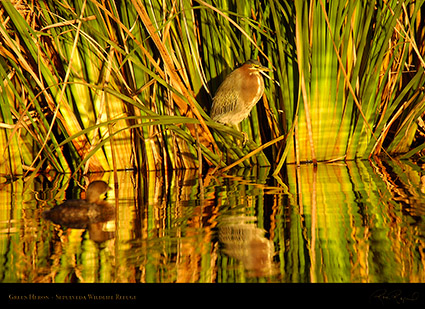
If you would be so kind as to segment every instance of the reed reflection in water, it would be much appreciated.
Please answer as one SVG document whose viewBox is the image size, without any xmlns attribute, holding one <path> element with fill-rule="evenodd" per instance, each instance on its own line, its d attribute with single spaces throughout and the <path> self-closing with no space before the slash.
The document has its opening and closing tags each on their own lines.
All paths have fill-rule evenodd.
<svg viewBox="0 0 425 309">
<path fill-rule="evenodd" d="M 95 222 L 98 226 L 85 229 L 70 229 L 42 218 L 42 212 L 68 199 L 80 198 L 83 189 L 65 175 L 54 177 L 40 176 L 27 183 L 21 178 L 7 179 L 1 184 L 0 225 L 0 282 L 425 282 L 425 243 L 424 239 L 425 191 L 425 173 L 422 167 L 409 162 L 374 162 L 362 161 L 343 164 L 319 164 L 316 168 L 311 165 L 296 166 L 288 165 L 285 177 L 277 179 L 268 177 L 270 171 L 266 169 L 240 170 L 231 175 L 216 177 L 209 175 L 199 179 L 195 171 L 178 171 L 164 175 L 159 173 L 142 174 L 125 172 L 118 173 L 118 188 L 107 193 L 106 201 L 114 206 L 116 213 L 112 222 Z M 100 178 L 115 188 L 112 173 L 84 178 L 84 184 Z"/>
</svg>

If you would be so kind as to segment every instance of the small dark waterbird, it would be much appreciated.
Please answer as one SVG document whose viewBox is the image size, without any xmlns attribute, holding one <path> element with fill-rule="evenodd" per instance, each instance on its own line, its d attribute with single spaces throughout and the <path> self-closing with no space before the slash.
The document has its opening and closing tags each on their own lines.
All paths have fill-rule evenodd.
<svg viewBox="0 0 425 309">
<path fill-rule="evenodd" d="M 114 217 L 114 207 L 102 199 L 101 196 L 111 189 L 106 182 L 97 180 L 90 183 L 86 191 L 86 198 L 84 199 L 68 200 L 61 204 L 54 207 L 53 208 L 42 213 L 43 218 L 47 219 L 57 224 L 63 225 L 70 228 L 81 229 L 85 229 L 91 224 L 98 222 L 104 222 L 110 220 Z"/>
<path fill-rule="evenodd" d="M 250 59 L 241 66 L 230 73 L 225 79 L 219 87 L 214 97 L 210 115 L 214 121 L 229 125 L 236 126 L 243 120 L 248 117 L 253 107 L 255 106 L 262 96 L 264 92 L 264 81 L 261 75 L 270 70 L 262 65 L 259 61 Z M 244 133 L 244 143 L 247 136 Z"/>
</svg>

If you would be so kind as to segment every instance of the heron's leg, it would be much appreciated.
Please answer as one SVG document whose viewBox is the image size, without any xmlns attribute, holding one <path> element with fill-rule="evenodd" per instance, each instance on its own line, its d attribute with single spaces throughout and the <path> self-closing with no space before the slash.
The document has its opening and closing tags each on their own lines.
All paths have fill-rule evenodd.
<svg viewBox="0 0 425 309">
<path fill-rule="evenodd" d="M 241 132 L 243 136 L 242 148 L 243 147 L 245 147 L 248 140 L 248 136 L 247 133 L 241 131 Z"/>
<path fill-rule="evenodd" d="M 238 124 L 233 126 L 235 127 L 233 128 L 237 128 L 235 129 L 240 132 L 243 136 L 242 143 L 242 147 L 245 147 L 247 142 L 248 142 L 248 134 L 242 131 L 241 127 L 241 123 Z"/>
</svg>

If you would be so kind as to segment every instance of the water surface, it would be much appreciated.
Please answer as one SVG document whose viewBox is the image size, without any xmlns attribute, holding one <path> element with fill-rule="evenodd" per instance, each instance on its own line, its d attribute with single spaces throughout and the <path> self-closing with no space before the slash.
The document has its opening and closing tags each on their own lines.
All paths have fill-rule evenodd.
<svg viewBox="0 0 425 309">
<path fill-rule="evenodd" d="M 0 210 L 0 282 L 274 282 L 425 282 L 425 245 L 424 234 L 425 196 L 425 174 L 422 167 L 409 162 L 379 162 L 360 161 L 350 163 L 293 166 L 288 164 L 284 176 L 272 178 L 268 169 L 237 170 L 227 175 L 198 177 L 195 171 L 141 174 L 132 172 L 118 172 L 117 187 L 112 173 L 95 174 L 85 179 L 70 179 L 67 175 L 39 176 L 30 181 L 19 178 L 2 177 Z M 67 199 L 79 198 L 83 190 L 78 184 L 98 179 L 106 180 L 114 189 L 107 194 L 107 201 L 116 206 L 115 220 L 95 224 L 86 230 L 62 227 L 42 218 L 42 212 Z"/>
</svg>

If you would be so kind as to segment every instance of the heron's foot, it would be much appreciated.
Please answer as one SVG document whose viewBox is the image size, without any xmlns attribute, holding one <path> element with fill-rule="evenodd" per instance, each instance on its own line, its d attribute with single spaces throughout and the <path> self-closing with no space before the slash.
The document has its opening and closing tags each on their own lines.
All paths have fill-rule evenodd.
<svg viewBox="0 0 425 309">
<path fill-rule="evenodd" d="M 248 141 L 248 137 L 247 133 L 243 132 L 241 132 L 243 136 L 242 148 L 243 147 L 245 147 Z"/>
</svg>

